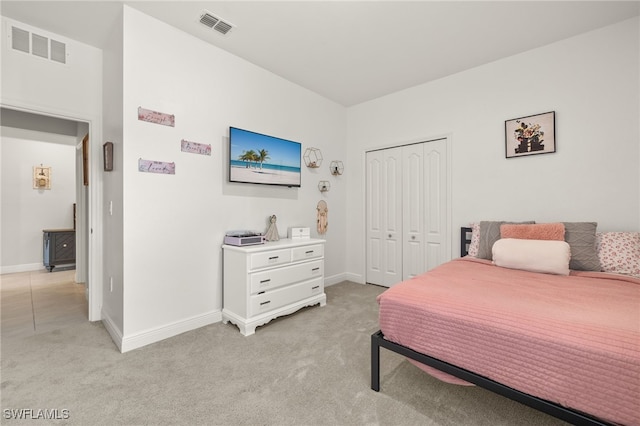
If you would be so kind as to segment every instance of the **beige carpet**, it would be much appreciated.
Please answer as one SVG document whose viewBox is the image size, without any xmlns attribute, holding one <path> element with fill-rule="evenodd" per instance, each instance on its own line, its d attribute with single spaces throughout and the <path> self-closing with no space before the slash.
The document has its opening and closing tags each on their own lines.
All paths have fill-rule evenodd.
<svg viewBox="0 0 640 426">
<path fill-rule="evenodd" d="M 213 324 L 125 354 L 119 353 L 101 323 L 89 323 L 23 338 L 3 338 L 1 350 L 2 360 L 2 424 L 145 425 L 515 425 L 562 425 L 561 421 L 481 389 L 450 385 L 435 380 L 396 354 L 381 348 L 381 393 L 370 390 L 370 335 L 378 329 L 376 296 L 385 289 L 345 282 L 327 288 L 327 306 L 307 308 L 258 328 L 255 335 L 244 338 L 233 325 Z M 68 419 L 53 421 L 8 419 L 9 410 L 56 410 Z"/>
</svg>

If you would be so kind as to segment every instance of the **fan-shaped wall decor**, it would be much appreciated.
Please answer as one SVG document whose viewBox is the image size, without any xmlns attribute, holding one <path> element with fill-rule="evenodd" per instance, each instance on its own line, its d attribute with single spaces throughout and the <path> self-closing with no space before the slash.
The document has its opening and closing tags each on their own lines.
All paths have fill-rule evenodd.
<svg viewBox="0 0 640 426">
<path fill-rule="evenodd" d="M 322 200 L 317 203 L 317 230 L 318 234 L 325 234 L 327 230 L 328 224 L 328 207 L 326 201 Z"/>
</svg>

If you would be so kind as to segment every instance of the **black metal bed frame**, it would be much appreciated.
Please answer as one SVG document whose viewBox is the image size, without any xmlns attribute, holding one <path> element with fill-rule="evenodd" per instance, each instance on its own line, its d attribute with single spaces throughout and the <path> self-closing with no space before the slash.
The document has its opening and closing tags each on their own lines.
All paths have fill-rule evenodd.
<svg viewBox="0 0 640 426">
<path fill-rule="evenodd" d="M 606 426 L 611 424 L 598 419 L 581 412 L 570 409 L 549 401 L 524 393 L 478 374 L 418 352 L 402 345 L 386 340 L 381 330 L 371 335 L 371 389 L 377 392 L 380 390 L 380 347 L 384 348 L 419 362 L 508 398 L 575 425 Z M 463 227 L 461 231 L 461 255 L 463 256 L 467 254 L 471 228 Z"/>
</svg>

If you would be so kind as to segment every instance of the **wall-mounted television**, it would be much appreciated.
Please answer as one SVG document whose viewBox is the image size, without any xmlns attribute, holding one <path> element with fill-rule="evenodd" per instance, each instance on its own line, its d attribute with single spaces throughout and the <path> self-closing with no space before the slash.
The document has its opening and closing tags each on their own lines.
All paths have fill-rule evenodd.
<svg viewBox="0 0 640 426">
<path fill-rule="evenodd" d="M 230 127 L 229 138 L 229 182 L 275 185 L 291 187 L 301 187 L 301 143 L 241 129 L 234 127 Z"/>
</svg>

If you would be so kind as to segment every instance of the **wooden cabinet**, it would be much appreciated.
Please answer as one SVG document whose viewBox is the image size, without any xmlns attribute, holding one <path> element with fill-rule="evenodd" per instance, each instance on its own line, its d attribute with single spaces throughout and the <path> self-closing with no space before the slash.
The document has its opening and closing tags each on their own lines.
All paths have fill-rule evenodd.
<svg viewBox="0 0 640 426">
<path fill-rule="evenodd" d="M 75 230 L 71 229 L 60 229 L 56 230 L 43 230 L 43 262 L 49 273 L 57 266 L 71 266 L 75 267 L 76 250 L 75 237 Z"/>
<path fill-rule="evenodd" d="M 224 270 L 223 275 L 223 304 L 222 319 L 225 324 L 230 322 L 238 326 L 242 334 L 247 336 L 255 333 L 256 327 L 267 323 L 277 317 L 290 314 L 306 306 L 318 304 L 323 307 L 326 303 L 326 296 L 324 292 L 324 240 L 316 239 L 294 240 L 286 239 L 259 245 L 240 247 L 229 245 L 223 245 Z"/>
</svg>

